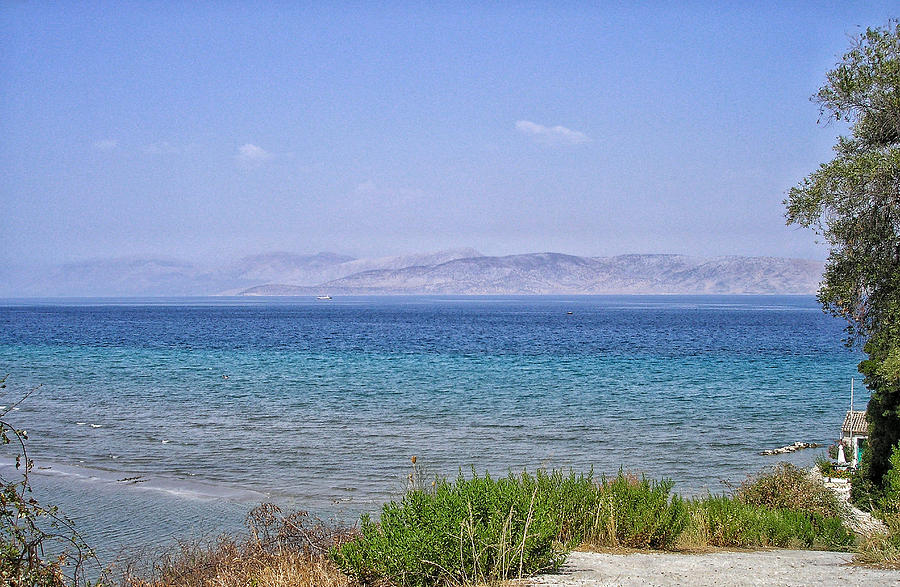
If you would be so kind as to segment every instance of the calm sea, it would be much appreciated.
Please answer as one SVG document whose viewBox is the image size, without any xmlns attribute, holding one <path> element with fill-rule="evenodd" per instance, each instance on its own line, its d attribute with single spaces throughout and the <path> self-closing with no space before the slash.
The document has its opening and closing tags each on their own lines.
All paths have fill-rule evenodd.
<svg viewBox="0 0 900 587">
<path fill-rule="evenodd" d="M 799 441 L 830 442 L 837 436 L 849 399 L 850 378 L 857 377 L 857 407 L 866 403 L 855 368 L 861 356 L 841 345 L 842 323 L 824 315 L 811 297 L 612 297 L 412 297 L 311 299 L 221 298 L 153 300 L 4 301 L 0 307 L 0 370 L 10 373 L 2 405 L 36 386 L 42 386 L 6 418 L 29 431 L 38 498 L 61 505 L 101 554 L 234 528 L 252 505 L 266 499 L 324 516 L 351 520 L 401 493 L 412 454 L 433 473 L 456 475 L 459 470 L 497 473 L 552 466 L 614 474 L 621 468 L 673 479 L 681 494 L 719 492 L 774 460 L 757 452 Z M 808 465 L 819 451 L 805 451 L 785 458 Z"/>
</svg>

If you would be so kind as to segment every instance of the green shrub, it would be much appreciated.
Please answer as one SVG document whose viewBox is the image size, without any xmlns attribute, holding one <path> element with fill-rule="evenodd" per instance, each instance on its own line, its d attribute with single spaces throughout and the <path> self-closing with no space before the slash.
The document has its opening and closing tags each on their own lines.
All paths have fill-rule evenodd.
<svg viewBox="0 0 900 587">
<path fill-rule="evenodd" d="M 900 514 L 900 443 L 892 449 L 890 460 L 890 468 L 883 478 L 883 487 L 882 494 L 879 500 L 879 507 L 883 518 L 890 514 Z"/>
<path fill-rule="evenodd" d="M 429 486 L 421 483 L 417 467 L 411 476 L 409 489 L 402 500 L 384 505 L 378 522 L 364 515 L 358 537 L 332 551 L 332 558 L 345 573 L 365 584 L 385 579 L 399 586 L 439 585 L 497 581 L 552 570 L 561 565 L 569 550 L 579 545 L 649 549 L 671 549 L 683 534 L 694 538 L 690 546 L 822 548 L 844 550 L 854 539 L 835 514 L 840 508 L 829 491 L 795 467 L 783 465 L 748 479 L 734 497 L 714 496 L 688 502 L 670 492 L 674 484 L 670 480 L 654 481 L 623 474 L 596 482 L 592 473 L 579 475 L 560 471 L 514 474 L 498 479 L 473 473 L 469 479 L 460 474 L 455 482 L 437 479 Z"/>
<path fill-rule="evenodd" d="M 598 546 L 661 549 L 670 548 L 688 523 L 688 511 L 683 499 L 669 493 L 674 483 L 668 480 L 652 481 L 626 476 L 621 473 L 610 481 L 604 480 L 596 495 L 596 502 L 592 504 L 593 514 L 586 519 L 592 521 L 582 538 L 585 543 Z"/>
<path fill-rule="evenodd" d="M 749 504 L 726 496 L 711 496 L 692 502 L 691 528 L 690 535 L 700 537 L 697 546 L 730 547 L 769 547 L 822 548 L 832 550 L 844 550 L 853 543 L 853 538 L 839 518 L 822 516 L 816 513 L 784 508 L 772 509 L 762 506 Z"/>
<path fill-rule="evenodd" d="M 823 518 L 838 517 L 843 513 L 844 507 L 833 492 L 824 486 L 817 480 L 810 477 L 807 472 L 791 464 L 782 462 L 772 468 L 750 477 L 740 485 L 734 495 L 737 500 L 750 505 L 756 505 L 771 509 L 790 509 L 818 515 Z"/>
<path fill-rule="evenodd" d="M 864 484 L 859 493 L 872 507 L 873 512 L 884 522 L 887 532 L 880 532 L 865 538 L 858 549 L 856 560 L 864 563 L 895 568 L 900 567 L 900 443 L 892 449 L 890 460 L 890 468 L 883 478 L 883 489 L 877 490 L 872 483 L 868 486 Z"/>
<path fill-rule="evenodd" d="M 815 459 L 816 466 L 822 476 L 832 478 L 851 479 L 851 474 L 849 470 L 843 469 L 837 469 L 832 461 L 821 455 Z"/>
<path fill-rule="evenodd" d="M 883 492 L 868 476 L 864 467 L 867 462 L 867 455 L 865 452 L 859 468 L 851 474 L 851 484 L 850 501 L 857 507 L 865 511 L 874 512 L 883 498 Z"/>
<path fill-rule="evenodd" d="M 670 497 L 671 481 L 654 482 L 622 475 L 597 483 L 591 475 L 539 471 L 536 475 L 524 473 L 495 480 L 489 476 L 460 477 L 453 483 L 437 479 L 432 489 L 422 489 L 412 476 L 411 489 L 400 502 L 385 504 L 378 523 L 364 515 L 358 538 L 331 552 L 336 564 L 351 576 L 367 583 L 384 577 L 399 585 L 455 584 L 494 581 L 558 569 L 570 549 L 584 542 L 596 545 L 662 549 L 671 546 L 687 523 L 687 508 L 681 497 Z"/>
<path fill-rule="evenodd" d="M 822 518 L 816 517 L 813 521 L 817 531 L 816 539 L 811 546 L 814 548 L 819 548 L 827 550 L 847 550 L 854 546 L 856 539 L 853 534 L 849 531 L 841 518 Z"/>
<path fill-rule="evenodd" d="M 509 477 L 497 480 L 477 475 L 468 480 L 460 476 L 455 483 L 439 480 L 432 491 L 413 490 L 407 493 L 400 502 L 385 504 L 378 524 L 364 515 L 361 524 L 360 537 L 333 551 L 334 560 L 343 571 L 364 582 L 386 578 L 399 585 L 427 585 L 495 580 L 557 569 L 563 561 L 566 549 L 557 539 L 561 529 L 558 520 L 548 508 L 548 500 L 538 497 L 538 487 L 533 478 Z"/>
<path fill-rule="evenodd" d="M 592 473 L 585 475 L 566 474 L 561 471 L 545 472 L 540 470 L 535 477 L 523 472 L 520 480 L 530 488 L 537 490 L 537 495 L 560 526 L 559 541 L 571 548 L 583 543 L 595 546 L 664 549 L 670 547 L 687 523 L 687 509 L 683 499 L 670 493 L 674 483 L 669 480 L 653 481 L 620 472 L 613 478 L 602 477 L 599 483 L 595 482 Z"/>
</svg>

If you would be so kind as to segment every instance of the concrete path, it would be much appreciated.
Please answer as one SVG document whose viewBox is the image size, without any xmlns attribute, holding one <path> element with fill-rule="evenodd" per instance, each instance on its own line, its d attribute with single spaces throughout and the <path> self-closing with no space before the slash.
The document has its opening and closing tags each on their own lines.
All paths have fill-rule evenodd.
<svg viewBox="0 0 900 587">
<path fill-rule="evenodd" d="M 813 586 L 861 586 L 900 585 L 900 570 L 882 570 L 849 565 L 852 554 L 814 551 L 775 550 L 754 552 L 719 552 L 700 554 L 649 553 L 613 554 L 575 551 L 558 574 L 545 575 L 517 582 L 522 585 L 571 587 L 594 586 L 669 586 L 681 585 L 714 586 L 748 585 Z"/>
</svg>

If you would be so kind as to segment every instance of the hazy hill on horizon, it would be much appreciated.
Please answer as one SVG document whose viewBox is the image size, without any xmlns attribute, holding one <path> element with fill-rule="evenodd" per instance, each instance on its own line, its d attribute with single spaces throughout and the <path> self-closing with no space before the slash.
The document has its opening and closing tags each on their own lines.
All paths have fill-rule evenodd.
<svg viewBox="0 0 900 587">
<path fill-rule="evenodd" d="M 586 257 L 556 253 L 536 253 L 489 257 L 469 248 L 408 255 L 360 259 L 328 252 L 306 255 L 284 252 L 272 252 L 248 256 L 220 267 L 202 268 L 186 261 L 151 258 L 104 259 L 65 264 L 30 272 L 6 270 L 0 278 L 0 295 L 7 297 L 56 297 L 253 295 L 288 296 L 292 295 L 437 294 L 479 295 L 530 294 L 814 294 L 824 266 L 820 261 L 771 257 L 749 257 L 733 256 L 703 258 L 672 254 L 634 254 L 609 257 Z"/>
<path fill-rule="evenodd" d="M 609 257 L 584 257 L 555 253 L 533 253 L 498 257 L 483 256 L 454 259 L 440 264 L 364 271 L 310 287 L 302 287 L 279 284 L 267 284 L 244 290 L 243 295 L 343 295 L 440 294 L 475 295 L 535 294 L 811 294 L 816 292 L 824 264 L 818 261 L 769 257 L 750 257 L 730 256 L 705 258 L 662 254 L 644 255 L 634 254 Z"/>
<path fill-rule="evenodd" d="M 0 268 L 0 297 L 190 296 L 235 295 L 255 286 L 271 283 L 300 286 L 311 286 L 368 270 L 393 269 L 424 265 L 434 265 L 459 258 L 480 256 L 479 252 L 470 248 L 416 254 L 360 259 L 328 252 L 305 254 L 278 251 L 246 256 L 236 261 L 210 268 L 178 259 L 145 257 L 103 258 L 36 268 Z"/>
</svg>

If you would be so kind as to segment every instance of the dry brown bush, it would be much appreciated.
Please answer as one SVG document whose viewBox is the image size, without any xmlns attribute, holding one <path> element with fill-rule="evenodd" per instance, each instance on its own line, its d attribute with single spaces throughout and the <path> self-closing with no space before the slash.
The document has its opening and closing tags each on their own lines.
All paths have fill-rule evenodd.
<svg viewBox="0 0 900 587">
<path fill-rule="evenodd" d="M 121 583 L 129 587 L 218 587 L 243 586 L 300 587 L 348 587 L 353 584 L 332 562 L 328 555 L 329 549 L 350 540 L 355 534 L 355 529 L 327 524 L 301 511 L 286 513 L 273 504 L 263 504 L 250 512 L 247 519 L 248 535 L 241 539 L 225 536 L 208 545 L 198 542 L 181 543 L 176 551 L 167 553 L 151 562 L 148 569 L 146 561 L 135 561 L 123 571 Z"/>
</svg>

